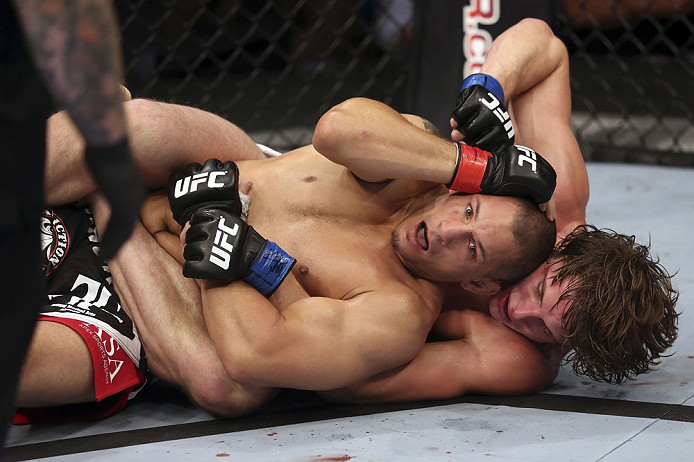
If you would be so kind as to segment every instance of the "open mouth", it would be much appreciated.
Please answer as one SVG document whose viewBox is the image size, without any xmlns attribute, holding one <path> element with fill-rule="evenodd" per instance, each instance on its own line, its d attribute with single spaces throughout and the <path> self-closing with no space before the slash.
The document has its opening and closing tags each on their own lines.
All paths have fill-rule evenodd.
<svg viewBox="0 0 694 462">
<path fill-rule="evenodd" d="M 508 314 L 508 303 L 511 298 L 511 294 L 507 294 L 509 295 L 506 295 L 506 303 L 504 303 L 504 316 L 509 323 L 511 322 L 511 318 Z"/>
<path fill-rule="evenodd" d="M 427 251 L 429 247 L 429 243 L 426 224 L 422 221 L 418 226 L 415 233 L 416 240 L 419 245 L 423 250 Z"/>
<path fill-rule="evenodd" d="M 500 313 L 505 321 L 511 324 L 511 320 L 509 315 L 508 312 L 510 296 L 510 292 L 502 298 L 500 302 Z"/>
</svg>

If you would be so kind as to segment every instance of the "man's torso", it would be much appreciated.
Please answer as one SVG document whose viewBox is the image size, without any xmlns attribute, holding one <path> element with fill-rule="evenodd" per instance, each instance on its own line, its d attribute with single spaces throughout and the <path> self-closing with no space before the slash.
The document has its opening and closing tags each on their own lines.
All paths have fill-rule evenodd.
<svg viewBox="0 0 694 462">
<path fill-rule="evenodd" d="M 396 182 L 367 183 L 357 179 L 345 168 L 329 161 L 308 146 L 271 160 L 239 162 L 240 182 L 251 181 L 253 185 L 249 194 L 252 198 L 248 222 L 266 238 L 274 241 L 298 260 L 293 272 L 299 282 L 309 295 L 345 299 L 367 290 L 377 289 L 379 285 L 395 283 L 406 285 L 431 302 L 431 306 L 441 306 L 442 287 L 410 274 L 400 261 L 390 242 L 391 231 L 404 215 L 407 201 L 403 199 L 403 185 Z M 431 191 L 435 196 L 442 192 Z"/>
</svg>

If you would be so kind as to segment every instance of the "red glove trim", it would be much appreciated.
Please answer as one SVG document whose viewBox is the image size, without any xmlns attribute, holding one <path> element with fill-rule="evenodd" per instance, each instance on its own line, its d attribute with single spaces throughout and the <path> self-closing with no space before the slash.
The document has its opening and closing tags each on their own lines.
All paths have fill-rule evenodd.
<svg viewBox="0 0 694 462">
<path fill-rule="evenodd" d="M 481 192 L 481 182 L 483 178 L 487 164 L 488 158 L 494 154 L 475 147 L 459 143 L 456 143 L 458 148 L 460 161 L 457 163 L 454 178 L 449 188 L 459 192 L 470 193 L 477 193 Z"/>
</svg>

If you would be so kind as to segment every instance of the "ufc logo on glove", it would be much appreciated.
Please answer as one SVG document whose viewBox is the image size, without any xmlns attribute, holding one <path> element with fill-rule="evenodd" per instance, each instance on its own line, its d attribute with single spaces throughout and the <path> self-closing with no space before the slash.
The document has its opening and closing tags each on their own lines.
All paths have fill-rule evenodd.
<svg viewBox="0 0 694 462">
<path fill-rule="evenodd" d="M 214 244 L 211 250 L 210 262 L 225 270 L 229 269 L 232 254 L 234 246 L 228 242 L 228 237 L 234 237 L 238 234 L 239 228 L 238 222 L 234 224 L 233 228 L 224 225 L 224 218 L 220 218 L 218 228 L 215 235 Z"/>
<path fill-rule="evenodd" d="M 526 153 L 518 155 L 518 164 L 521 168 L 525 163 L 529 163 L 531 166 L 531 170 L 536 173 L 537 171 L 537 161 L 536 163 L 537 156 L 536 152 L 529 148 L 520 145 L 516 145 L 517 149 Z"/>
<path fill-rule="evenodd" d="M 503 125 L 509 139 L 513 138 L 515 134 L 514 128 L 508 112 L 504 110 L 501 106 L 501 104 L 497 98 L 492 92 L 488 92 L 489 101 L 483 98 L 479 99 L 488 109 L 492 111 L 497 118 Z"/>
<path fill-rule="evenodd" d="M 185 177 L 176 181 L 174 191 L 174 198 L 178 198 L 192 192 L 198 191 L 198 185 L 206 185 L 207 188 L 223 188 L 226 184 L 217 181 L 218 178 L 226 175 L 227 171 L 214 171 L 210 172 L 204 172 Z"/>
</svg>

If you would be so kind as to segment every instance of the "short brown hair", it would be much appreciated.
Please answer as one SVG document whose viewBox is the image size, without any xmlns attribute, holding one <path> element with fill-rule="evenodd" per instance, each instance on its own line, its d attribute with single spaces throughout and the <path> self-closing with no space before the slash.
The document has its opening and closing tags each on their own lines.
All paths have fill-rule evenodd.
<svg viewBox="0 0 694 462">
<path fill-rule="evenodd" d="M 556 223 L 548 220 L 545 215 L 533 201 L 525 198 L 516 197 L 520 207 L 514 214 L 512 225 L 512 232 L 516 246 L 516 251 L 510 260 L 505 261 L 502 265 L 486 276 L 502 281 L 505 286 L 519 281 L 531 273 L 548 259 L 554 248 L 556 239 Z"/>
<path fill-rule="evenodd" d="M 678 313 L 674 310 L 679 294 L 672 287 L 671 276 L 658 261 L 649 255 L 650 245 L 637 244 L 634 236 L 627 236 L 608 229 L 599 229 L 589 225 L 581 225 L 559 244 L 554 254 L 560 267 L 552 283 L 568 279 L 568 287 L 559 299 L 571 300 L 563 318 L 564 329 L 569 333 L 566 346 L 573 349 L 565 360 L 571 362 L 574 373 L 587 375 L 590 379 L 612 383 L 621 383 L 633 376 L 650 371 L 676 339 Z"/>
</svg>

